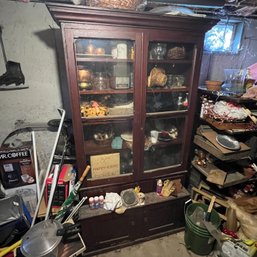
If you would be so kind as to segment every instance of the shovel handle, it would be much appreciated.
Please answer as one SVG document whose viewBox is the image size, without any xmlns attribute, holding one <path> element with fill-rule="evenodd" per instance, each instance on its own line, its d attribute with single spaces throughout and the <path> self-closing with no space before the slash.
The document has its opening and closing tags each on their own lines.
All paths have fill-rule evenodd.
<svg viewBox="0 0 257 257">
<path fill-rule="evenodd" d="M 250 119 L 256 124 L 257 122 L 257 120 L 255 116 L 253 116 L 250 110 L 246 108 L 243 108 L 243 109 L 245 113 L 246 114 L 247 114 Z"/>
<path fill-rule="evenodd" d="M 213 208 L 214 203 L 216 199 L 216 196 L 212 196 L 210 204 L 209 204 L 207 212 L 210 213 L 211 213 L 211 212 Z"/>
<path fill-rule="evenodd" d="M 83 182 L 83 181 L 87 175 L 90 169 L 90 165 L 87 165 L 82 175 L 79 180 L 79 181 Z"/>
</svg>

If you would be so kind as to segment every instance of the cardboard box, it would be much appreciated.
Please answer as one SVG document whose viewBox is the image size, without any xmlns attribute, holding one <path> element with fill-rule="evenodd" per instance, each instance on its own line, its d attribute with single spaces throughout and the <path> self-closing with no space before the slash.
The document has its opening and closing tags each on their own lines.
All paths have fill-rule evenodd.
<svg viewBox="0 0 257 257">
<path fill-rule="evenodd" d="M 1 147 L 0 150 L 0 176 L 2 183 L 5 188 L 10 188 L 22 186 L 35 183 L 35 175 L 32 151 L 32 146 L 29 142 L 25 142 L 21 147 L 17 148 L 13 148 Z"/>
<path fill-rule="evenodd" d="M 75 180 L 76 174 L 71 164 L 64 164 L 61 169 L 58 179 L 57 185 L 56 186 L 54 196 L 52 202 L 52 207 L 55 208 L 59 208 L 68 197 L 75 183 Z M 45 200 L 47 206 L 48 202 L 52 185 L 54 166 L 52 170 L 46 181 L 45 196 Z"/>
</svg>

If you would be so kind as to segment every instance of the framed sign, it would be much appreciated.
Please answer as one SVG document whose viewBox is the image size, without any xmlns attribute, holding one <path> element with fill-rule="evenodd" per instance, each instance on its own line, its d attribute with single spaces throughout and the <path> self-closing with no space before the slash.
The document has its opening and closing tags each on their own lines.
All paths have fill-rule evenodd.
<svg viewBox="0 0 257 257">
<path fill-rule="evenodd" d="M 91 168 L 92 178 L 95 179 L 110 177 L 119 176 L 120 174 L 120 154 L 118 153 L 111 153 L 113 154 L 94 155 L 90 157 Z"/>
</svg>

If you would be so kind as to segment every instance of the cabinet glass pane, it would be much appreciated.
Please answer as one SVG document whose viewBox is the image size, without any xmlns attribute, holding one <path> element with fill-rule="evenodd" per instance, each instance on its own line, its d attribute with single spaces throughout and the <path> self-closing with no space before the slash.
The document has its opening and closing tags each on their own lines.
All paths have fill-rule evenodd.
<svg viewBox="0 0 257 257">
<path fill-rule="evenodd" d="M 147 92 L 146 101 L 146 111 L 147 113 L 156 112 L 166 112 L 170 111 L 187 110 L 188 106 L 188 93 L 184 92 L 159 92 L 156 90 L 151 92 L 149 91 Z"/>
<path fill-rule="evenodd" d="M 146 122 L 145 133 L 145 142 L 148 142 L 145 144 L 144 159 L 144 171 L 146 172 L 150 170 L 176 165 L 181 163 L 181 155 L 182 141 L 184 125 L 184 118 L 180 117 L 181 118 L 148 118 Z"/>
<path fill-rule="evenodd" d="M 87 163 L 92 165 L 92 157 L 98 160 L 99 158 L 99 163 L 103 161 L 105 166 L 109 167 L 102 172 L 100 171 L 89 175 L 89 177 L 93 179 L 97 179 L 109 177 L 113 177 L 133 173 L 132 145 L 132 119 L 131 121 L 112 123 L 113 124 L 84 125 L 84 148 L 87 160 Z M 112 171 L 108 171 L 110 167 Z M 92 169 L 94 171 L 94 165 Z M 112 169 L 113 165 L 114 169 Z"/>
<path fill-rule="evenodd" d="M 148 56 L 148 62 L 147 73 L 148 77 L 147 84 L 146 112 L 162 112 L 182 110 L 186 110 L 188 105 L 188 94 L 191 81 L 191 77 L 192 61 L 194 45 L 192 44 L 179 44 L 172 42 L 164 42 L 152 41 L 149 43 Z"/>
<path fill-rule="evenodd" d="M 91 165 L 91 179 L 98 179 L 115 177 L 133 173 L 132 147 L 133 139 L 132 141 L 134 105 L 134 41 L 130 40 L 121 40 L 90 38 L 77 38 L 74 43 L 76 51 L 77 85 L 80 98 L 80 107 L 83 126 L 84 138 L 84 147 L 86 158 L 86 162 Z"/>
<path fill-rule="evenodd" d="M 75 43 L 77 66 L 78 86 L 80 90 L 88 90 L 125 89 L 133 88 L 133 77 L 134 45 L 134 41 L 129 40 L 91 39 L 77 39 Z"/>
</svg>

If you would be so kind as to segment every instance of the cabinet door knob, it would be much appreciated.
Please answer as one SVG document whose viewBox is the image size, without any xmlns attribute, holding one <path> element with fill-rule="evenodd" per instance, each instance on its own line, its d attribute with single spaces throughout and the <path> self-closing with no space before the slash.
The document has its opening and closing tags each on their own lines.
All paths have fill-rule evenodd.
<svg viewBox="0 0 257 257">
<path fill-rule="evenodd" d="M 135 221 L 131 221 L 131 226 L 135 226 Z"/>
</svg>

